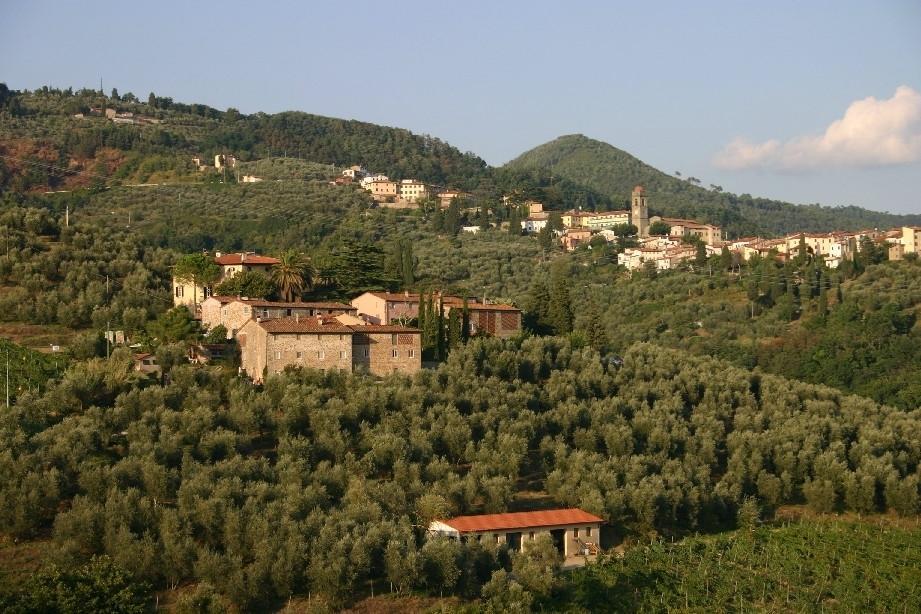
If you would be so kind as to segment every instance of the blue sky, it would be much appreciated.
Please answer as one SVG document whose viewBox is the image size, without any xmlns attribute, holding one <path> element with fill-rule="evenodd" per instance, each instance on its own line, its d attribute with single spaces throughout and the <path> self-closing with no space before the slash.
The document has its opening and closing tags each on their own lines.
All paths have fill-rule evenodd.
<svg viewBox="0 0 921 614">
<path fill-rule="evenodd" d="M 103 86 L 145 97 L 150 91 L 182 101 L 237 108 L 244 112 L 296 110 L 398 126 L 437 136 L 499 165 L 525 150 L 560 135 L 579 132 L 624 149 L 666 172 L 682 171 L 732 191 L 799 202 L 858 205 L 897 212 L 921 212 L 921 2 L 914 0 L 867 2 L 488 2 L 297 2 L 137 3 L 0 0 L 0 80 L 17 89 L 54 86 Z M 827 133 L 847 113 L 847 121 Z"/>
</svg>

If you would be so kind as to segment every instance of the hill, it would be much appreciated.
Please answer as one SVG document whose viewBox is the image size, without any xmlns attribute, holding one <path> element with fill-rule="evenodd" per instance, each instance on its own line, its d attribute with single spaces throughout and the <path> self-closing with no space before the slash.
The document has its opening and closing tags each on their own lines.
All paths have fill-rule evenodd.
<svg viewBox="0 0 921 614">
<path fill-rule="evenodd" d="M 485 161 L 470 153 L 464 153 L 432 136 L 414 134 L 408 130 L 299 112 L 242 114 L 231 108 L 224 112 L 199 104 L 185 104 L 151 94 L 145 103 L 132 94 L 106 96 L 94 90 L 42 88 L 34 91 L 8 91 L 0 101 L 0 187 L 20 190 L 71 187 L 74 174 L 81 173 L 109 183 L 113 180 L 140 180 L 137 167 L 145 164 L 180 175 L 198 174 L 189 158 L 198 154 L 206 160 L 217 153 L 232 153 L 245 162 L 278 154 L 324 164 L 342 166 L 361 164 L 374 172 L 383 172 L 395 177 L 414 177 L 432 183 L 471 188 L 486 169 Z M 122 125 L 109 121 L 98 110 L 109 108 L 127 115 Z M 117 176 L 118 170 L 133 160 L 135 166 Z"/>
<path fill-rule="evenodd" d="M 738 195 L 701 187 L 691 181 L 671 176 L 658 170 L 626 152 L 606 143 L 578 134 L 563 136 L 527 151 L 502 167 L 511 171 L 538 171 L 580 186 L 584 189 L 610 199 L 620 208 L 628 208 L 631 189 L 638 184 L 644 185 L 649 193 L 651 213 L 674 217 L 690 218 L 720 225 L 732 236 L 783 234 L 800 230 L 813 231 L 850 230 L 872 227 L 890 227 L 921 224 L 921 215 L 898 215 L 872 211 L 858 207 L 825 207 L 818 205 L 799 205 L 751 196 L 747 194 Z"/>
</svg>

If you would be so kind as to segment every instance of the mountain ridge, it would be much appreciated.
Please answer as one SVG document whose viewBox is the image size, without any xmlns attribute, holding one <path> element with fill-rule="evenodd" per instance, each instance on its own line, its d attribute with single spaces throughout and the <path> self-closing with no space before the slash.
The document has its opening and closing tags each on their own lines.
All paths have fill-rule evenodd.
<svg viewBox="0 0 921 614">
<path fill-rule="evenodd" d="M 732 236 L 755 234 L 775 235 L 798 231 L 856 230 L 871 227 L 889 227 L 921 224 L 921 215 L 906 215 L 875 211 L 855 206 L 832 206 L 796 204 L 778 200 L 753 197 L 748 194 L 738 195 L 720 190 L 709 190 L 693 183 L 694 178 L 680 179 L 667 174 L 627 152 L 608 143 L 579 134 L 568 134 L 539 145 L 521 154 L 501 167 L 506 170 L 539 172 L 545 169 L 555 177 L 580 185 L 625 207 L 629 206 L 629 195 L 634 185 L 643 185 L 650 197 L 651 212 L 668 216 L 694 219 L 720 225 Z"/>
</svg>

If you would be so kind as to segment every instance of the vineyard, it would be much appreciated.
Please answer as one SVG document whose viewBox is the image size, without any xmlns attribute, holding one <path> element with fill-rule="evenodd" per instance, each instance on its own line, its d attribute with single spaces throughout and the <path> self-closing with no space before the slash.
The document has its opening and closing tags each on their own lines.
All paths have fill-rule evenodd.
<svg viewBox="0 0 921 614">
<path fill-rule="evenodd" d="M 612 555 L 596 565 L 573 572 L 549 609 L 573 612 L 747 611 L 919 612 L 921 603 L 921 531 L 843 521 L 807 521 L 774 527 L 762 527 L 716 536 L 691 538 L 675 543 L 659 542 L 628 550 L 622 559 Z"/>
</svg>

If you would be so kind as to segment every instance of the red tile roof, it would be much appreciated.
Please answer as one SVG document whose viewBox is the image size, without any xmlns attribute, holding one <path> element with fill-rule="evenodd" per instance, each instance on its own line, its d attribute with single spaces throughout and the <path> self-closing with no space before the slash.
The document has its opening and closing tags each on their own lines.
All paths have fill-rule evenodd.
<svg viewBox="0 0 921 614">
<path fill-rule="evenodd" d="M 275 318 L 259 320 L 258 324 L 269 333 L 293 334 L 306 333 L 322 333 L 341 334 L 364 333 L 387 333 L 420 334 L 421 330 L 414 328 L 395 325 L 345 325 L 331 317 L 324 316 L 322 320 L 316 317 L 292 318 Z"/>
<path fill-rule="evenodd" d="M 392 333 L 415 334 L 420 334 L 421 330 L 416 328 L 400 326 L 398 325 L 383 325 L 367 324 L 365 325 L 348 325 L 355 333 Z"/>
<path fill-rule="evenodd" d="M 488 304 L 468 302 L 467 308 L 471 311 L 520 311 L 520 309 L 511 305 L 503 304 Z M 451 304 L 448 307 L 461 309 L 464 307 L 460 304 Z"/>
<path fill-rule="evenodd" d="M 215 258 L 214 262 L 219 265 L 223 266 L 244 264 L 269 265 L 273 265 L 279 263 L 278 259 L 266 256 L 262 256 L 252 253 L 235 253 L 231 254 L 224 254 Z"/>
<path fill-rule="evenodd" d="M 340 323 L 333 319 L 321 321 L 314 317 L 307 317 L 299 319 L 291 318 L 268 319 L 259 321 L 258 324 L 269 333 L 295 334 L 308 333 L 347 334 L 352 334 L 353 330 L 349 327 Z"/>
<path fill-rule="evenodd" d="M 270 301 L 259 299 L 248 299 L 232 298 L 231 302 L 236 301 L 257 307 L 301 308 L 339 309 L 345 311 L 354 311 L 357 309 L 350 305 L 337 302 L 288 302 Z"/>
<path fill-rule="evenodd" d="M 461 516 L 448 520 L 439 521 L 461 532 L 475 532 L 565 525 L 603 523 L 604 519 L 577 508 L 524 512 Z"/>
</svg>

